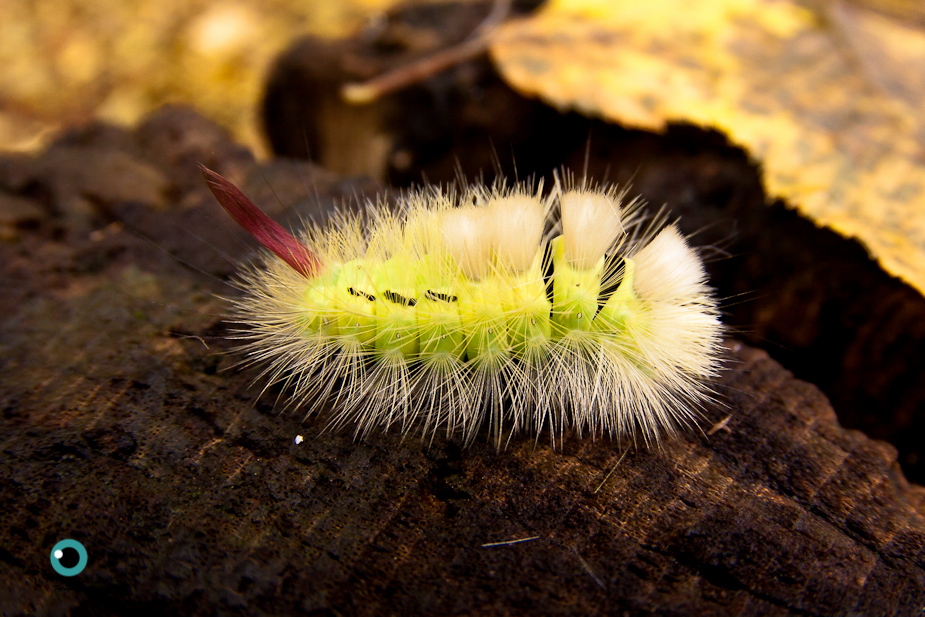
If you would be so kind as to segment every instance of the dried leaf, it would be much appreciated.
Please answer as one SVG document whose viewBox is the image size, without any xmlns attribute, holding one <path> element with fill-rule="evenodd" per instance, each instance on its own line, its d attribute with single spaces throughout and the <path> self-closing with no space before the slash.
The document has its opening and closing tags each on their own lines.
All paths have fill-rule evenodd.
<svg viewBox="0 0 925 617">
<path fill-rule="evenodd" d="M 561 108 L 571 108 L 637 127 L 660 131 L 670 122 L 688 122 L 724 131 L 762 164 L 769 195 L 783 197 L 819 223 L 861 240 L 886 269 L 925 292 L 925 123 L 919 102 L 925 97 L 925 32 L 884 14 L 854 6 L 827 3 L 815 12 L 787 0 L 707 0 L 692 6 L 680 0 L 648 0 L 644 3 L 595 0 L 552 0 L 536 17 L 507 24 L 493 41 L 492 54 L 505 78 L 521 92 L 539 96 Z"/>
</svg>

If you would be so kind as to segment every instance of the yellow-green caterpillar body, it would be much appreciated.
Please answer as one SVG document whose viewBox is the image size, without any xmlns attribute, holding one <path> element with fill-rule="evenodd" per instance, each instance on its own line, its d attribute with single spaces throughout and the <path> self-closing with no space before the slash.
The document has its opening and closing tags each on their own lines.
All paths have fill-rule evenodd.
<svg viewBox="0 0 925 617">
<path fill-rule="evenodd" d="M 522 430 L 559 436 L 567 429 L 593 435 L 642 436 L 648 443 L 690 421 L 711 393 L 709 382 L 719 371 L 722 328 L 700 257 L 672 225 L 660 229 L 615 188 L 563 187 L 559 182 L 545 198 L 539 188 L 474 185 L 460 192 L 426 189 L 403 196 L 396 207 L 370 204 L 362 213 L 340 213 L 327 227 L 310 226 L 296 239 L 264 215 L 234 186 L 216 173 L 203 170 L 215 195 L 230 214 L 269 249 L 260 261 L 244 270 L 238 283 L 244 294 L 234 300 L 234 321 L 244 326 L 236 334 L 249 361 L 264 363 L 268 384 L 283 383 L 297 405 L 311 411 L 328 407 L 333 427 L 352 426 L 358 435 L 395 426 L 430 437 L 441 430 L 469 441 L 487 421 L 496 441 Z"/>
</svg>

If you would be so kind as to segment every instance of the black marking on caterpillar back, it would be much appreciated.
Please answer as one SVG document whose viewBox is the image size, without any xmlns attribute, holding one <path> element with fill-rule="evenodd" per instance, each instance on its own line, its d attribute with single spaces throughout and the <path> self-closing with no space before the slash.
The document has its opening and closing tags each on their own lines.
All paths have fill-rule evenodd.
<svg viewBox="0 0 925 617">
<path fill-rule="evenodd" d="M 552 249 L 550 243 L 545 243 L 543 251 L 542 266 L 543 277 L 545 286 L 546 299 L 551 303 L 553 300 L 553 279 L 554 269 L 552 257 Z"/>
<path fill-rule="evenodd" d="M 427 290 L 425 294 L 426 298 L 433 301 L 439 301 L 447 303 L 456 303 L 458 300 L 457 296 L 453 295 L 436 292 L 431 290 Z"/>
<path fill-rule="evenodd" d="M 352 295 L 356 297 L 362 297 L 371 302 L 375 302 L 375 296 L 355 289 L 353 287 L 349 287 L 348 292 Z"/>
<path fill-rule="evenodd" d="M 383 292 L 383 296 L 389 301 L 402 306 L 413 307 L 417 304 L 417 300 L 414 298 L 407 298 L 400 294 L 388 290 Z"/>
<path fill-rule="evenodd" d="M 605 263 L 601 278 L 602 285 L 598 299 L 598 307 L 595 316 L 599 313 L 601 309 L 615 292 L 623 280 L 625 271 L 624 258 L 615 254 L 605 255 Z"/>
</svg>

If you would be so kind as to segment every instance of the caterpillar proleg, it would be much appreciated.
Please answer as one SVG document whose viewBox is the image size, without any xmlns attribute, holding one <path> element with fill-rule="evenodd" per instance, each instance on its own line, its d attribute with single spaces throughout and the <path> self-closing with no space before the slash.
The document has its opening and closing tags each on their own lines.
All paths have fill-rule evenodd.
<svg viewBox="0 0 925 617">
<path fill-rule="evenodd" d="M 519 431 L 550 432 L 554 440 L 568 429 L 578 434 L 637 437 L 650 443 L 692 421 L 711 392 L 708 382 L 718 373 L 722 327 L 701 259 L 675 227 L 643 215 L 639 200 L 626 201 L 626 192 L 560 180 L 545 197 L 540 186 L 474 185 L 458 191 L 427 188 L 401 196 L 396 208 L 374 203 L 358 214 L 338 213 L 328 226 L 310 225 L 296 238 L 261 212 L 231 182 L 203 167 L 207 183 L 220 204 L 267 249 L 260 260 L 244 269 L 237 282 L 244 294 L 232 300 L 236 334 L 247 362 L 262 363 L 267 384 L 280 384 L 307 414 L 327 407 L 332 428 L 352 427 L 357 437 L 393 427 L 431 437 L 440 430 L 469 442 L 487 421 L 496 442 Z"/>
</svg>

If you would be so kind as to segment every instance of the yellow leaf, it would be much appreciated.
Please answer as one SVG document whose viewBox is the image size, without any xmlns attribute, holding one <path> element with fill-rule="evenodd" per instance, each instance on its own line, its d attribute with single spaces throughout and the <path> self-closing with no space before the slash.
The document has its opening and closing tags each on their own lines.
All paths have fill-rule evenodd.
<svg viewBox="0 0 925 617">
<path fill-rule="evenodd" d="M 819 15 L 787 0 L 708 0 L 694 4 L 680 0 L 613 1 L 597 0 L 553 0 L 532 18 L 506 24 L 495 36 L 491 52 L 504 77 L 521 92 L 541 97 L 559 108 L 574 109 L 636 127 L 662 131 L 669 122 L 684 121 L 722 130 L 762 164 L 768 194 L 783 197 L 817 222 L 861 240 L 886 269 L 925 292 L 925 123 L 921 103 L 925 95 L 925 33 L 915 27 L 902 25 L 886 16 L 839 4 Z"/>
</svg>

